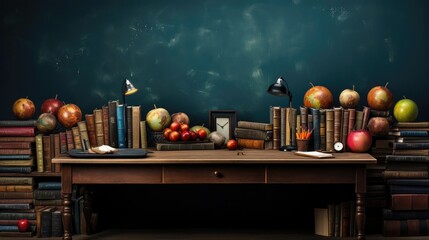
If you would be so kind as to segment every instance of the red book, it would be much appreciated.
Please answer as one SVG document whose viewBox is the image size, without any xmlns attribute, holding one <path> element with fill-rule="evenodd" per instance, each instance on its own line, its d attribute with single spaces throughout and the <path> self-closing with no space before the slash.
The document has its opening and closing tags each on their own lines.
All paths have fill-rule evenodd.
<svg viewBox="0 0 429 240">
<path fill-rule="evenodd" d="M 30 142 L 16 142 L 13 141 L 9 142 L 0 142 L 0 149 L 28 149 L 32 147 L 32 143 Z"/>
<path fill-rule="evenodd" d="M 30 136 L 35 136 L 35 127 L 0 127 L 0 136 L 27 136 L 32 137 Z"/>
</svg>

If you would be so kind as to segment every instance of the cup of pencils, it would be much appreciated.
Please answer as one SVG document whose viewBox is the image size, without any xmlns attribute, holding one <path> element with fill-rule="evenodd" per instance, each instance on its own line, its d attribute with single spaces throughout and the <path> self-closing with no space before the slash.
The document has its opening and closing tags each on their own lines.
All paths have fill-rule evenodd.
<svg viewBox="0 0 429 240">
<path fill-rule="evenodd" d="M 297 146 L 297 150 L 300 151 L 308 151 L 309 146 L 309 142 L 312 132 L 312 130 L 300 129 L 298 129 L 296 133 Z"/>
</svg>

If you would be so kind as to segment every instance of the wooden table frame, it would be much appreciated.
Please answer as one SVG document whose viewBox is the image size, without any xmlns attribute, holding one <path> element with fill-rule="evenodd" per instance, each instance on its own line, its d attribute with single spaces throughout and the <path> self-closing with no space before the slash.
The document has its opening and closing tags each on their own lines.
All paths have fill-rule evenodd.
<svg viewBox="0 0 429 240">
<path fill-rule="evenodd" d="M 290 152 L 282 152 L 275 150 L 249 150 L 239 151 L 217 150 L 195 150 L 193 151 L 157 151 L 149 153 L 147 157 L 142 159 L 90 158 L 78 158 L 60 157 L 52 159 L 53 163 L 60 163 L 62 171 L 62 187 L 64 239 L 72 239 L 71 228 L 71 197 L 73 184 L 208 184 L 351 184 L 355 185 L 356 201 L 356 222 L 358 239 L 365 239 L 365 205 L 366 183 L 366 164 L 376 164 L 376 159 L 366 153 L 334 153 L 334 158 L 317 159 L 295 155 Z M 91 201 L 84 201 L 84 209 L 86 220 L 90 218 Z"/>
</svg>

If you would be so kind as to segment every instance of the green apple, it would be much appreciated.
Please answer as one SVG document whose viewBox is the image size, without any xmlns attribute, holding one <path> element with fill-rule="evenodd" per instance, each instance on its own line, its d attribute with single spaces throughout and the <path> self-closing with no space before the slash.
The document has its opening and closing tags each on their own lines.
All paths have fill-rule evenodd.
<svg viewBox="0 0 429 240">
<path fill-rule="evenodd" d="M 419 112 L 417 104 L 412 100 L 404 97 L 405 98 L 400 100 L 395 104 L 393 112 L 395 119 L 399 122 L 408 122 L 416 120 L 417 117 Z"/>
</svg>

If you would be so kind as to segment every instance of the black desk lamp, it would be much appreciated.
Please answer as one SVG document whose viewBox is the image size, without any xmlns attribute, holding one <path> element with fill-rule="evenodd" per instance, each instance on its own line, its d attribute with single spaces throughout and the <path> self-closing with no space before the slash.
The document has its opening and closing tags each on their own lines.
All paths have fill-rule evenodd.
<svg viewBox="0 0 429 240">
<path fill-rule="evenodd" d="M 134 87 L 132 83 L 127 79 L 124 79 L 124 81 L 122 85 L 123 105 L 124 113 L 124 124 L 125 134 L 124 132 L 125 140 L 125 144 L 128 144 L 128 139 L 127 132 L 128 134 L 127 127 L 127 109 L 126 100 L 126 96 L 131 95 L 138 91 L 138 89 Z"/>
<path fill-rule="evenodd" d="M 287 82 L 285 81 L 283 77 L 280 76 L 275 83 L 271 84 L 268 89 L 267 92 L 273 95 L 278 96 L 288 96 L 289 103 L 289 107 L 292 107 L 292 94 L 289 89 Z M 279 150 L 282 151 L 288 150 L 286 151 L 296 150 L 296 146 L 290 145 L 286 145 L 288 146 L 281 146 Z"/>
</svg>

